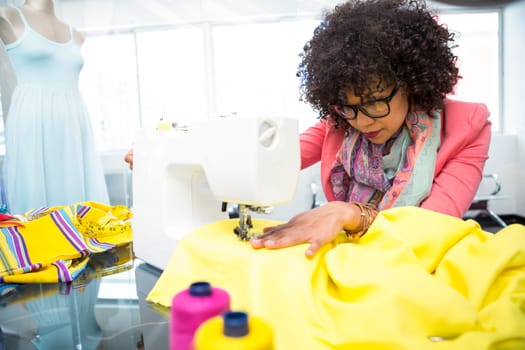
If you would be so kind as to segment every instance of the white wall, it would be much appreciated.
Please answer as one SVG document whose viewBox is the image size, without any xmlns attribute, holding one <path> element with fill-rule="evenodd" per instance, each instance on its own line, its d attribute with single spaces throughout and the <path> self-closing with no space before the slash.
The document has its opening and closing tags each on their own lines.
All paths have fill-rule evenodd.
<svg viewBox="0 0 525 350">
<path fill-rule="evenodd" d="M 70 23 L 77 27 L 86 29 L 97 28 L 112 28 L 125 27 L 131 25 L 139 26 L 177 24 L 206 21 L 228 21 L 234 19 L 283 17 L 290 16 L 300 16 L 318 14 L 321 10 L 332 7 L 341 0 L 240 0 L 209 0 L 189 1 L 157 0 L 80 0 L 76 1 L 66 0 L 55 0 L 57 7 L 57 12 Z"/>
<path fill-rule="evenodd" d="M 490 203 L 491 209 L 500 214 L 514 214 L 525 215 L 525 186 L 523 186 L 525 174 L 525 122 L 523 101 L 525 101 L 525 67 L 522 62 L 525 55 L 525 0 L 521 0 L 506 7 L 503 13 L 503 86 L 503 133 L 493 135 L 489 159 L 486 165 L 486 173 L 497 173 L 502 182 L 502 189 L 500 193 L 506 198 L 499 200 L 495 200 Z"/>
<path fill-rule="evenodd" d="M 496 144 L 492 158 L 494 164 L 498 163 L 509 154 L 515 155 L 514 165 L 507 164 L 497 171 L 503 176 L 506 171 L 515 175 L 514 183 L 510 178 L 508 186 L 504 183 L 508 188 L 509 194 L 513 196 L 515 206 L 511 212 L 525 215 L 525 186 L 523 186 L 525 174 L 525 110 L 524 106 L 525 96 L 525 67 L 523 59 L 525 55 L 525 0 L 521 0 L 508 6 L 503 13 L 503 29 L 504 39 L 503 43 L 504 57 L 503 63 L 504 71 L 503 83 L 504 133 L 515 139 L 508 144 L 504 142 L 504 145 Z M 494 211 L 504 213 L 503 208 L 498 207 L 494 203 Z"/>
<path fill-rule="evenodd" d="M 516 190 L 519 186 L 518 181 L 518 174 L 519 168 L 517 160 L 518 158 L 516 152 L 511 152 L 517 148 L 517 139 L 516 135 L 492 134 L 491 147 L 489 151 L 489 158 L 485 166 L 484 174 L 496 174 L 501 182 L 502 187 L 498 194 L 500 199 L 493 200 L 489 202 L 489 208 L 499 214 L 512 214 L 517 213 L 517 199 Z M 494 185 L 488 182 L 492 180 L 486 180 L 486 188 L 494 189 Z M 487 194 L 492 191 L 480 191 L 481 194 Z"/>
</svg>

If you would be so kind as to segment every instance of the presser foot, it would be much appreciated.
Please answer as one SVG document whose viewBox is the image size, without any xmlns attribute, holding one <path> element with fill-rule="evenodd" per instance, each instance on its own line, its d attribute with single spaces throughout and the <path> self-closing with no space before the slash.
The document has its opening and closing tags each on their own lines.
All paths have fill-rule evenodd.
<svg viewBox="0 0 525 350">
<path fill-rule="evenodd" d="M 241 216 L 238 226 L 234 228 L 233 232 L 237 235 L 240 240 L 247 241 L 251 239 L 254 235 L 251 233 L 253 226 L 250 214 L 245 217 Z"/>
<path fill-rule="evenodd" d="M 234 228 L 233 232 L 237 235 L 240 240 L 247 241 L 254 237 L 258 236 L 262 233 L 253 230 L 252 218 L 250 213 L 266 214 L 270 214 L 274 208 L 271 207 L 255 206 L 239 204 L 239 225 Z"/>
</svg>

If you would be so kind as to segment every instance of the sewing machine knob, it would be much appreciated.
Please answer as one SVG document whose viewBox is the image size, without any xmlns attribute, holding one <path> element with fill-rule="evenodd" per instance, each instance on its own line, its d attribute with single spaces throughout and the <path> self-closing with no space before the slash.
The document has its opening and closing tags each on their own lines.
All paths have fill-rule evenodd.
<svg viewBox="0 0 525 350">
<path fill-rule="evenodd" d="M 278 129 L 274 122 L 270 121 L 265 121 L 260 125 L 259 129 L 259 133 L 258 137 L 259 141 L 262 146 L 267 148 L 271 147 L 274 143 L 276 138 L 276 134 Z"/>
</svg>

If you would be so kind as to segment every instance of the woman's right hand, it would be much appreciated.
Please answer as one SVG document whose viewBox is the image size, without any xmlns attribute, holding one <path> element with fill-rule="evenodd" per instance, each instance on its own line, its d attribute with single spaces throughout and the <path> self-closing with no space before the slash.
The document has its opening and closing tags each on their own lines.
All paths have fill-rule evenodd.
<svg viewBox="0 0 525 350">
<path fill-rule="evenodd" d="M 307 257 L 312 257 L 320 248 L 321 246 L 334 240 L 339 233 L 344 229 L 354 229 L 358 227 L 360 223 L 360 210 L 356 205 L 349 203 L 338 201 L 333 201 L 321 206 L 299 214 L 294 217 L 288 222 L 277 226 L 264 228 L 264 232 L 261 236 L 255 237 L 250 240 L 251 246 L 256 249 L 264 248 L 269 249 L 279 249 L 304 243 L 310 243 L 305 253 Z"/>
</svg>

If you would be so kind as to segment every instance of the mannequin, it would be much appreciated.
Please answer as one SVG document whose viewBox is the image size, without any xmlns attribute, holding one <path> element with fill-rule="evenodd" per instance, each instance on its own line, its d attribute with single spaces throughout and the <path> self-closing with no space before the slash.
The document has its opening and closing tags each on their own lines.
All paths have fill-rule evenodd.
<svg viewBox="0 0 525 350">
<path fill-rule="evenodd" d="M 17 214 L 36 208 L 71 204 L 81 201 L 109 202 L 108 195 L 101 163 L 96 152 L 88 112 L 78 88 L 78 78 L 83 65 L 83 60 L 80 48 L 84 41 L 83 35 L 56 17 L 54 0 L 26 0 L 22 6 L 0 8 L 0 38 L 4 43 L 16 77 L 16 84 L 10 99 L 5 128 L 6 140 L 6 153 L 3 172 L 3 182 L 7 200 L 8 212 Z M 11 82 L 1 76 L 0 85 L 5 86 Z"/>
<path fill-rule="evenodd" d="M 2 99 L 2 105 L 4 120 L 4 125 L 8 115 L 11 96 L 16 85 L 16 76 L 5 48 L 5 44 L 12 44 L 17 38 L 21 36 L 24 30 L 24 25 L 16 11 L 11 7 L 0 7 L 0 84 Z M 42 12 L 34 12 L 35 17 L 33 23 L 44 23 L 40 17 L 44 13 L 50 14 L 49 19 L 52 23 L 59 20 L 54 16 L 54 5 L 53 1 L 43 1 L 27 0 L 24 5 L 29 9 L 35 9 L 42 8 Z M 57 26 L 56 23 L 53 27 L 45 26 L 37 30 L 46 37 L 54 41 L 59 41 L 52 28 Z M 84 39 L 80 33 L 75 32 L 75 37 L 81 45 Z"/>
<path fill-rule="evenodd" d="M 22 7 L 25 15 L 32 28 L 49 40 L 60 43 L 64 43 L 69 41 L 69 26 L 56 17 L 54 2 L 53 0 L 26 0 Z M 5 44 L 11 44 L 22 35 L 25 29 L 24 24 L 14 7 L 0 8 L 0 37 Z M 80 45 L 84 42 L 84 38 L 80 32 L 74 30 L 75 41 Z"/>
</svg>

